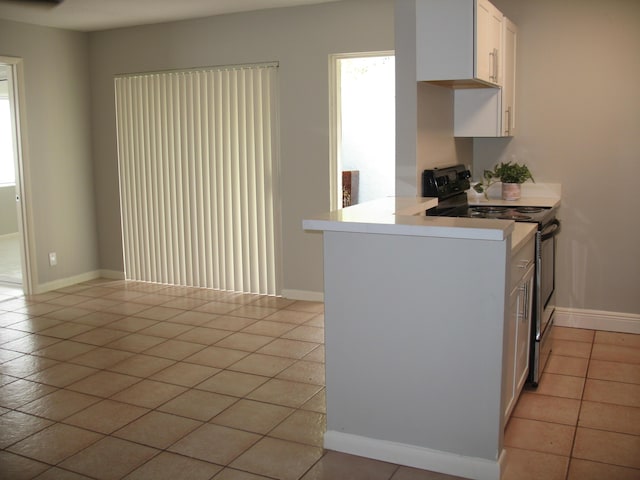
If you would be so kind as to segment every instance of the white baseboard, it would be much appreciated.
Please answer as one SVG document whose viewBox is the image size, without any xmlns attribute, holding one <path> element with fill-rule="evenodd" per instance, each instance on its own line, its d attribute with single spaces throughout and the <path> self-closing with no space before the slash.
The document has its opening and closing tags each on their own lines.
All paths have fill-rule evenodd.
<svg viewBox="0 0 640 480">
<path fill-rule="evenodd" d="M 498 461 L 494 461 L 481 458 L 464 456 L 442 451 L 411 445 L 375 439 L 334 431 L 327 431 L 324 436 L 324 448 L 383 461 L 447 474 L 477 480 L 499 480 L 505 455 L 503 450 Z"/>
<path fill-rule="evenodd" d="M 34 294 L 39 294 L 66 287 L 98 278 L 102 275 L 100 270 L 96 270 L 94 271 L 88 272 L 74 276 L 60 279 L 40 284 L 34 286 Z"/>
<path fill-rule="evenodd" d="M 556 307 L 554 319 L 554 324 L 558 326 L 608 331 L 623 333 L 627 333 L 640 334 L 640 314 L 635 314 L 570 308 Z"/>
<path fill-rule="evenodd" d="M 125 277 L 123 272 L 108 270 L 96 270 L 90 272 L 45 283 L 37 285 L 34 289 L 34 294 L 39 294 L 58 289 L 78 284 L 84 282 L 101 278 L 105 278 L 115 280 L 123 280 Z"/>
<path fill-rule="evenodd" d="M 319 302 L 324 302 L 324 296 L 323 292 L 308 291 L 300 290 L 287 289 L 283 289 L 281 293 L 282 297 L 293 300 L 297 300 Z"/>
<path fill-rule="evenodd" d="M 100 278 L 104 278 L 112 280 L 123 280 L 125 279 L 125 275 L 123 271 L 104 270 L 103 268 L 103 270 L 99 270 L 99 276 Z"/>
<path fill-rule="evenodd" d="M 19 237 L 19 232 L 10 232 L 8 233 L 0 234 L 0 240 L 5 239 L 12 239 L 18 237 Z"/>
</svg>

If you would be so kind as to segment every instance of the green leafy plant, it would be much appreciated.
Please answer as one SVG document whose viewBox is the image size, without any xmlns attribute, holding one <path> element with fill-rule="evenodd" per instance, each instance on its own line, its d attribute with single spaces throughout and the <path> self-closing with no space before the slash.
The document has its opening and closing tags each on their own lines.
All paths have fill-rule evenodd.
<svg viewBox="0 0 640 480">
<path fill-rule="evenodd" d="M 516 163 L 508 162 L 501 162 L 500 164 L 495 166 L 493 171 L 489 170 L 484 170 L 483 176 L 482 180 L 473 186 L 474 190 L 479 193 L 483 193 L 488 199 L 487 191 L 491 185 L 497 182 L 522 184 L 528 180 L 535 181 L 531 173 L 526 165 L 520 165 Z"/>
</svg>

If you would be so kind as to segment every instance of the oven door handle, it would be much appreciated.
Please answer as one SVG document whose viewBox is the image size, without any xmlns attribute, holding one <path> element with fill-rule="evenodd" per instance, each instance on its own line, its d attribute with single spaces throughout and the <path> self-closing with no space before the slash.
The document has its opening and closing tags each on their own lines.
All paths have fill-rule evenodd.
<svg viewBox="0 0 640 480">
<path fill-rule="evenodd" d="M 541 241 L 549 240 L 555 236 L 560 232 L 560 221 L 557 219 L 553 219 L 550 223 L 546 225 L 541 233 Z"/>
</svg>

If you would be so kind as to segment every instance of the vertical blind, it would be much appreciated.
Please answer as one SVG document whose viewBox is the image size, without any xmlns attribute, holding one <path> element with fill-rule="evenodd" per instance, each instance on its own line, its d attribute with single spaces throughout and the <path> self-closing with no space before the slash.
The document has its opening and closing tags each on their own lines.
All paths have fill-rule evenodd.
<svg viewBox="0 0 640 480">
<path fill-rule="evenodd" d="M 271 64 L 117 76 L 115 83 L 119 170 L 125 278 L 135 280 L 273 295 L 278 293 L 279 284 L 278 251 L 278 204 L 276 147 L 276 65 Z"/>
</svg>

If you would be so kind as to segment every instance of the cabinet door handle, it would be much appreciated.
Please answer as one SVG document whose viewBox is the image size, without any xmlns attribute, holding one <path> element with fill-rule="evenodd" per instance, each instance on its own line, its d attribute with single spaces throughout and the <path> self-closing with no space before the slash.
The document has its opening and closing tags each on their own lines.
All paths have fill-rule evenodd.
<svg viewBox="0 0 640 480">
<path fill-rule="evenodd" d="M 498 82 L 498 49 L 494 48 L 491 52 L 489 52 L 491 66 L 490 67 L 491 74 L 489 76 L 490 80 L 497 84 Z"/>
<path fill-rule="evenodd" d="M 526 269 L 531 265 L 533 264 L 534 260 L 532 259 L 522 259 L 524 260 L 520 260 L 520 262 L 518 266 L 518 268 L 522 269 Z"/>
<path fill-rule="evenodd" d="M 508 115 L 509 117 L 509 109 L 507 108 L 504 113 L 505 125 L 503 129 L 503 132 L 505 136 L 508 136 L 509 128 Z"/>
<path fill-rule="evenodd" d="M 489 80 L 496 82 L 495 81 L 494 77 L 493 79 L 493 74 L 494 70 L 493 65 L 495 61 L 493 58 L 493 50 L 489 52 Z"/>
<path fill-rule="evenodd" d="M 517 319 L 522 321 L 526 320 L 526 306 L 527 302 L 526 299 L 527 294 L 526 289 L 526 284 L 521 284 L 519 288 L 519 292 L 517 310 Z"/>
<path fill-rule="evenodd" d="M 490 66 L 489 70 L 490 72 L 489 76 L 489 80 L 495 82 L 495 75 L 494 77 L 495 69 L 495 56 L 494 58 L 495 53 L 495 49 L 493 49 L 493 50 L 489 52 L 490 62 Z"/>
<path fill-rule="evenodd" d="M 505 121 L 506 125 L 504 131 L 504 133 L 507 137 L 510 133 L 511 129 L 511 107 L 508 107 L 505 111 Z"/>
</svg>

